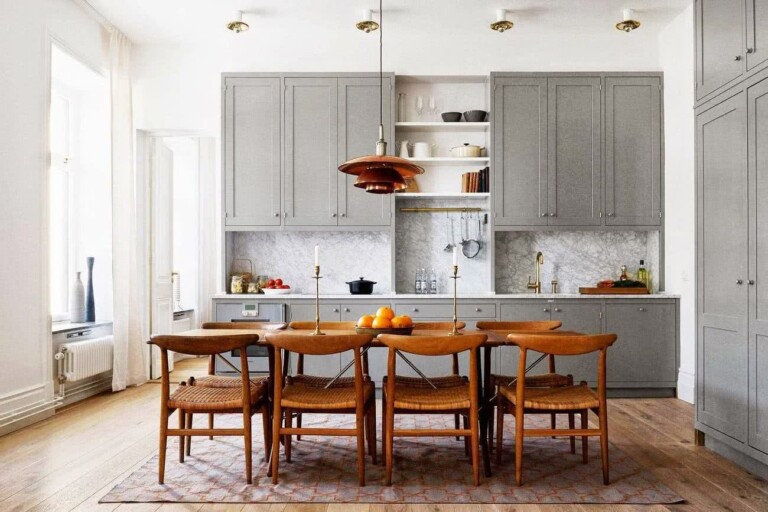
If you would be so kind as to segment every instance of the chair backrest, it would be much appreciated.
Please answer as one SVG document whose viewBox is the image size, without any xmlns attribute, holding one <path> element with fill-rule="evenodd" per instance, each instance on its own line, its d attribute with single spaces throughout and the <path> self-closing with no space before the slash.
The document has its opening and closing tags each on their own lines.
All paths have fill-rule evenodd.
<svg viewBox="0 0 768 512">
<path fill-rule="evenodd" d="M 567 335 L 558 333 L 534 333 L 527 332 L 509 334 L 507 338 L 509 344 L 515 345 L 525 350 L 533 350 L 541 353 L 555 355 L 580 355 L 606 349 L 616 341 L 618 335 L 612 334 L 582 335 L 578 334 Z"/>
<path fill-rule="evenodd" d="M 476 324 L 477 329 L 484 330 L 490 330 L 499 332 L 526 331 L 551 331 L 560 328 L 563 323 L 559 321 L 478 321 Z"/>
<path fill-rule="evenodd" d="M 413 330 L 439 330 L 452 331 L 453 327 L 453 321 L 443 321 L 441 322 L 415 322 L 413 326 Z M 456 328 L 459 330 L 466 328 L 466 323 L 462 321 L 457 321 Z"/>
<path fill-rule="evenodd" d="M 252 334 L 243 334 L 200 336 L 168 335 L 158 335 L 152 336 L 148 344 L 156 345 L 164 351 L 171 351 L 189 355 L 213 355 L 238 349 L 245 350 L 249 345 L 254 345 L 258 342 L 259 338 L 258 334 L 254 333 Z"/>
<path fill-rule="evenodd" d="M 318 336 L 307 334 L 292 334 L 288 332 L 284 333 L 270 333 L 266 335 L 266 341 L 277 349 L 281 349 L 300 354 L 315 355 L 324 355 L 335 354 L 363 347 L 372 341 L 373 336 L 369 334 L 347 334 Z"/>
<path fill-rule="evenodd" d="M 339 321 L 320 321 L 320 330 L 354 330 L 357 322 L 351 321 L 341 322 Z M 315 321 L 293 321 L 289 323 L 289 328 L 295 330 L 314 330 L 316 326 Z"/>
<path fill-rule="evenodd" d="M 203 329 L 215 329 L 254 330 L 285 330 L 289 324 L 282 322 L 205 322 L 202 326 Z"/>
<path fill-rule="evenodd" d="M 473 350 L 477 348 L 487 340 L 487 335 L 483 334 L 478 334 L 454 336 L 404 336 L 400 335 L 382 334 L 378 339 L 392 350 L 397 350 L 418 355 L 433 356 L 449 355 L 469 350 Z"/>
</svg>

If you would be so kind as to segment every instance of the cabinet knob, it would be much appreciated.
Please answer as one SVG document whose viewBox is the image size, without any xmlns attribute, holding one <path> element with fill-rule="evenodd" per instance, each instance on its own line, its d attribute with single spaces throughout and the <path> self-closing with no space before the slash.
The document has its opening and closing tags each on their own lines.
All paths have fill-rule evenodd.
<svg viewBox="0 0 768 512">
<path fill-rule="evenodd" d="M 751 54 L 754 53 L 755 49 L 753 48 L 747 48 L 746 51 L 747 54 Z"/>
<path fill-rule="evenodd" d="M 330 216 L 335 218 L 337 215 L 335 212 L 331 214 L 332 215 Z"/>
<path fill-rule="evenodd" d="M 274 215 L 274 217 L 279 217 L 279 212 L 275 212 Z"/>
<path fill-rule="evenodd" d="M 350 312 L 350 309 L 345 307 L 344 310 L 346 312 Z"/>
<path fill-rule="evenodd" d="M 607 215 L 608 217 L 612 217 L 614 216 L 614 212 L 608 212 Z"/>
<path fill-rule="evenodd" d="M 549 308 L 543 308 L 543 312 L 548 312 L 550 311 Z"/>
<path fill-rule="evenodd" d="M 346 213 L 342 213 L 341 216 L 342 217 L 346 217 Z"/>
<path fill-rule="evenodd" d="M 548 215 L 548 213 L 541 213 L 541 217 L 547 217 Z"/>
<path fill-rule="evenodd" d="M 481 308 L 477 307 L 476 309 L 475 307 L 475 312 L 480 312 L 482 311 Z"/>
<path fill-rule="evenodd" d="M 740 61 L 742 60 L 742 56 L 741 55 L 737 55 L 736 57 L 735 55 L 734 61 Z"/>
<path fill-rule="evenodd" d="M 554 308 L 554 311 L 557 312 L 561 312 L 561 309 L 559 308 Z"/>
<path fill-rule="evenodd" d="M 737 285 L 741 285 L 743 284 L 743 280 L 741 279 L 737 279 L 736 282 Z"/>
<path fill-rule="evenodd" d="M 749 285 L 753 285 L 755 284 L 755 280 L 750 279 L 749 281 L 748 279 L 748 283 Z"/>
<path fill-rule="evenodd" d="M 412 312 L 417 312 L 419 311 L 418 308 L 412 308 Z"/>
<path fill-rule="evenodd" d="M 639 306 L 638 311 L 643 312 L 645 312 L 646 309 L 644 307 L 640 307 Z"/>
<path fill-rule="evenodd" d="M 337 308 L 333 308 L 333 312 L 336 313 L 340 312 L 339 311 L 339 309 Z"/>
<path fill-rule="evenodd" d="M 556 217 L 556 212 L 550 212 L 549 215 L 549 217 Z"/>
</svg>

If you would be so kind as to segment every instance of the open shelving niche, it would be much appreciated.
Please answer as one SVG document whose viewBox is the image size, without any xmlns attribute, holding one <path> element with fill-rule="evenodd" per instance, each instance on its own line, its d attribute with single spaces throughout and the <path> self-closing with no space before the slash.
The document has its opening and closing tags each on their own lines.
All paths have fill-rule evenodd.
<svg viewBox="0 0 768 512">
<path fill-rule="evenodd" d="M 439 114 L 445 112 L 462 112 L 470 110 L 481 110 L 490 111 L 490 84 L 488 76 L 424 76 L 396 75 L 396 84 L 394 112 L 398 110 L 397 102 L 400 93 L 406 93 L 406 119 L 397 119 L 395 126 L 395 143 L 390 153 L 399 155 L 400 141 L 425 142 L 435 145 L 432 158 L 415 159 L 410 146 L 410 159 L 425 168 L 425 173 L 415 178 L 419 191 L 395 194 L 398 213 L 400 208 L 417 206 L 481 209 L 480 215 L 487 214 L 488 223 L 484 225 L 486 247 L 482 250 L 488 251 L 489 257 L 484 258 L 483 265 L 490 266 L 482 272 L 487 280 L 483 288 L 487 291 L 494 291 L 494 258 L 495 244 L 493 239 L 491 193 L 461 193 L 461 175 L 469 171 L 477 171 L 490 165 L 491 124 L 489 119 L 483 122 L 443 122 Z M 480 158 L 456 158 L 450 156 L 450 149 L 465 143 L 480 145 L 485 148 Z M 439 226 L 446 213 L 409 213 L 405 215 L 423 215 L 426 231 L 444 232 Z M 393 287 L 397 287 L 398 277 L 395 272 L 396 245 L 393 239 L 392 281 Z M 423 100 L 424 109 L 420 117 L 416 112 L 416 98 L 419 94 Z M 436 98 L 437 111 L 434 115 L 429 110 L 429 96 Z M 460 263 L 468 272 L 471 266 Z M 398 292 L 410 292 L 410 289 L 397 289 Z M 492 183 L 492 169 L 489 177 Z"/>
</svg>

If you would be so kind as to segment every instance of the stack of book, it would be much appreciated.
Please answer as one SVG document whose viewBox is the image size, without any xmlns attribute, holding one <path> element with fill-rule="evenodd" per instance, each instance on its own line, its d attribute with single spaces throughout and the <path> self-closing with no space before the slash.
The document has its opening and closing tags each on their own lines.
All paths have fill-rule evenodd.
<svg viewBox="0 0 768 512">
<path fill-rule="evenodd" d="M 462 193 L 480 193 L 489 192 L 489 167 L 486 167 L 478 171 L 463 173 L 462 176 L 462 187 L 461 189 Z"/>
</svg>

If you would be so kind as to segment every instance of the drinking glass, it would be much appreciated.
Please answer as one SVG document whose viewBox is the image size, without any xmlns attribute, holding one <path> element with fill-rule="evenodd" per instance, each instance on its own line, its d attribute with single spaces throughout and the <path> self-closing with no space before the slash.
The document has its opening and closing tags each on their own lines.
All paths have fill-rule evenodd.
<svg viewBox="0 0 768 512">
<path fill-rule="evenodd" d="M 421 95 L 420 95 L 416 97 L 416 112 L 418 117 L 421 117 L 423 110 L 424 106 L 423 99 Z"/>
<path fill-rule="evenodd" d="M 430 95 L 429 97 L 428 104 L 430 113 L 431 111 L 432 117 L 433 119 L 437 120 L 437 105 L 435 97 Z"/>
</svg>

